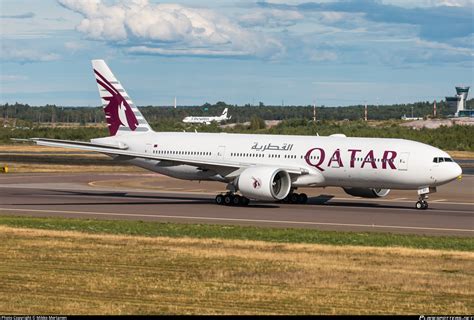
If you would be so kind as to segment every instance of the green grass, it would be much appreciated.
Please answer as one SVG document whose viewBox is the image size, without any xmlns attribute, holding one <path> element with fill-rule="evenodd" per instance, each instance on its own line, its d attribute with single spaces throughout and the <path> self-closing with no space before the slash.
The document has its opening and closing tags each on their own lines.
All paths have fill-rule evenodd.
<svg viewBox="0 0 474 320">
<path fill-rule="evenodd" d="M 0 225 L 23 228 L 78 231 L 98 234 L 102 233 L 111 234 L 134 235 L 153 237 L 162 236 L 169 237 L 212 238 L 250 240 L 255 240 L 284 243 L 311 243 L 318 244 L 367 246 L 384 247 L 403 247 L 425 249 L 435 249 L 469 251 L 474 251 L 474 237 L 457 237 L 410 235 L 386 233 L 362 232 L 346 232 L 324 231 L 309 229 L 256 227 L 221 225 L 164 223 L 155 222 L 108 220 L 93 220 L 58 218 L 40 218 L 32 217 L 0 216 Z"/>
</svg>

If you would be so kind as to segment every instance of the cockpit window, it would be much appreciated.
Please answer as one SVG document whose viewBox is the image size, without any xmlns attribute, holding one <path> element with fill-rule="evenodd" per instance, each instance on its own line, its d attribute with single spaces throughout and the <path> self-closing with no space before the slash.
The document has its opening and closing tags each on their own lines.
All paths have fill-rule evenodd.
<svg viewBox="0 0 474 320">
<path fill-rule="evenodd" d="M 434 163 L 448 162 L 452 162 L 454 161 L 450 158 L 439 157 L 435 157 L 433 160 Z"/>
</svg>

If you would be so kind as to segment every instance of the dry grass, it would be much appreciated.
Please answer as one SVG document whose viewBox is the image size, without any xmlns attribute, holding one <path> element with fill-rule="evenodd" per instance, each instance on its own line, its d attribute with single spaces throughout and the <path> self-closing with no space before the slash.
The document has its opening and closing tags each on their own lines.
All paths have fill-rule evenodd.
<svg viewBox="0 0 474 320">
<path fill-rule="evenodd" d="M 75 149 L 67 148 L 50 147 L 42 146 L 27 144 L 12 144 L 10 145 L 0 145 L 0 153 L 11 152 L 13 153 L 18 152 L 29 152 L 33 153 L 42 152 L 66 152 L 83 153 L 87 153 L 91 151 L 83 151 Z"/>
<path fill-rule="evenodd" d="M 59 313 L 72 314 L 160 314 L 164 313 L 183 314 L 278 314 L 282 313 L 299 314 L 380 314 L 384 313 L 407 314 L 472 314 L 474 310 L 474 253 L 453 251 L 296 244 L 279 244 L 255 241 L 178 238 L 150 238 L 115 235 L 93 235 L 76 232 L 22 229 L 0 226 L 0 313 L 45 314 Z"/>
<path fill-rule="evenodd" d="M 456 159 L 474 159 L 474 152 L 470 151 L 448 151 L 446 152 L 450 154 L 450 156 Z"/>
<path fill-rule="evenodd" d="M 20 144 L 18 145 L 0 145 L 0 166 L 7 165 L 10 173 L 41 173 L 64 172 L 70 173 L 73 172 L 145 172 L 145 170 L 128 164 L 120 165 L 113 161 L 108 156 L 98 153 L 92 153 L 89 151 L 83 151 L 74 149 L 47 147 L 32 145 L 26 145 Z"/>
<path fill-rule="evenodd" d="M 52 164 L 23 163 L 19 162 L 9 162 L 5 164 L 7 164 L 9 168 L 9 173 L 72 173 L 99 172 L 103 173 L 120 172 L 138 172 L 143 173 L 147 171 L 138 167 L 133 166 L 129 165 L 125 166 L 113 165 L 74 165 Z M 4 164 L 0 163 L 0 166 Z"/>
</svg>

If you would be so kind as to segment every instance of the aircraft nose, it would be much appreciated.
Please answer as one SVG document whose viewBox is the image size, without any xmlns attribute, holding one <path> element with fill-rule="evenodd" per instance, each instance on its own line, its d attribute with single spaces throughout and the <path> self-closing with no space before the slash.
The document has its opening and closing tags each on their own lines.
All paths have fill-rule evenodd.
<svg viewBox="0 0 474 320">
<path fill-rule="evenodd" d="M 462 174 L 462 169 L 459 165 L 459 164 L 456 163 L 452 171 L 453 171 L 453 179 L 458 178 L 460 178 Z"/>
</svg>

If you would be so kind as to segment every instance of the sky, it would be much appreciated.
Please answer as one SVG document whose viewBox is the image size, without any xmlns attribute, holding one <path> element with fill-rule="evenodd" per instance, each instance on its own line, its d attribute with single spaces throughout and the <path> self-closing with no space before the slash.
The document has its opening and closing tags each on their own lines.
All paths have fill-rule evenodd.
<svg viewBox="0 0 474 320">
<path fill-rule="evenodd" d="M 303 105 L 341 106 L 359 104 L 388 104 L 440 100 L 455 93 L 454 85 L 474 85 L 474 0 L 272 0 L 260 1 L 242 0 L 196 1 L 186 0 L 170 2 L 147 0 L 0 0 L 0 103 L 27 103 L 31 105 L 55 104 L 62 106 L 98 106 L 100 102 L 90 63 L 91 59 L 104 59 L 137 105 L 173 105 L 175 95 L 179 105 L 199 105 L 224 101 L 231 104 Z"/>
</svg>

